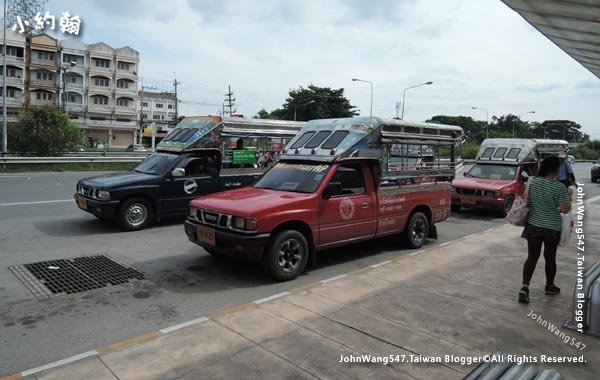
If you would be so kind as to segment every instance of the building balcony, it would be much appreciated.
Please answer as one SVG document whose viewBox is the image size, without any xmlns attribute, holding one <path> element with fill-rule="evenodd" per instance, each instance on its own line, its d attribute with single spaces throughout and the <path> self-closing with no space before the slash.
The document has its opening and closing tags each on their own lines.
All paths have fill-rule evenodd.
<svg viewBox="0 0 600 380">
<path fill-rule="evenodd" d="M 107 113 L 111 113 L 113 108 L 107 105 L 93 104 L 93 102 L 88 105 L 88 112 L 94 112 Z"/>
<path fill-rule="evenodd" d="M 7 54 L 6 59 L 7 66 L 8 65 L 13 65 L 20 66 L 24 66 L 25 62 L 24 57 L 19 57 Z"/>
<path fill-rule="evenodd" d="M 31 79 L 30 82 L 30 86 L 33 87 L 45 87 L 56 88 L 56 82 L 54 81 L 49 80 Z"/>
<path fill-rule="evenodd" d="M 65 108 L 67 111 L 76 112 L 83 112 L 85 109 L 85 105 L 82 103 L 66 102 L 65 104 Z"/>
<path fill-rule="evenodd" d="M 83 91 L 84 89 L 84 85 L 81 83 L 71 83 L 67 82 L 65 88 L 66 86 L 66 91 L 74 90 L 75 91 L 80 90 L 78 91 Z M 62 89 L 62 86 L 61 87 Z"/>
<path fill-rule="evenodd" d="M 101 126 L 107 127 L 111 125 L 111 121 L 110 118 L 106 118 L 106 120 L 94 120 L 88 117 L 86 123 L 88 127 Z"/>
<path fill-rule="evenodd" d="M 114 88 L 110 86 L 101 86 L 91 85 L 90 84 L 89 89 L 90 94 L 94 93 L 111 94 Z"/>
<path fill-rule="evenodd" d="M 7 97 L 6 100 L 7 107 L 21 107 L 23 104 L 23 99 L 21 98 L 15 98 Z M 1 107 L 3 97 L 1 95 L 0 98 L 0 105 Z"/>
<path fill-rule="evenodd" d="M 137 111 L 135 107 L 117 106 L 115 108 L 115 114 L 119 114 L 136 115 L 137 113 Z"/>
<path fill-rule="evenodd" d="M 113 68 L 110 68 L 95 66 L 95 64 L 91 64 L 93 65 L 90 65 L 88 71 L 91 73 L 98 73 L 111 74 L 114 72 Z"/>
<path fill-rule="evenodd" d="M 138 77 L 134 70 L 130 70 L 118 69 L 116 71 L 117 78 L 126 78 L 133 79 Z"/>
<path fill-rule="evenodd" d="M 139 127 L 139 125 L 135 119 L 130 120 L 132 121 L 124 121 L 114 120 L 112 124 L 116 127 L 126 128 L 124 127 L 131 128 L 135 128 Z"/>
<path fill-rule="evenodd" d="M 24 81 L 22 77 L 21 78 L 11 77 L 6 77 L 6 81 L 7 85 L 15 85 L 20 86 L 22 87 L 24 85 Z"/>
<path fill-rule="evenodd" d="M 134 86 L 130 86 L 130 88 L 125 88 L 115 87 L 115 94 L 119 95 L 128 95 L 128 96 L 133 98 L 137 97 L 137 91 L 135 87 Z"/>
<path fill-rule="evenodd" d="M 55 61 L 53 60 L 41 60 L 36 58 L 32 58 L 31 61 L 31 65 L 33 66 L 37 66 L 56 70 L 57 69 L 57 65 Z"/>
<path fill-rule="evenodd" d="M 36 106 L 40 107 L 47 106 L 51 106 L 56 105 L 56 104 L 55 100 L 47 100 L 32 98 L 30 102 L 32 106 Z"/>
</svg>

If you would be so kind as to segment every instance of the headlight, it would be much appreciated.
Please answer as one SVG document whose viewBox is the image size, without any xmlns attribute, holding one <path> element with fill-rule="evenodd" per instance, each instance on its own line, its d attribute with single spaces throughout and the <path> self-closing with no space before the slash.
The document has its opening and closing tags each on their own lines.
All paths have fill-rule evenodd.
<svg viewBox="0 0 600 380">
<path fill-rule="evenodd" d="M 484 191 L 483 195 L 486 197 L 495 197 L 497 196 L 496 192 L 492 191 Z"/>
<path fill-rule="evenodd" d="M 108 191 L 101 190 L 97 190 L 96 194 L 96 198 L 98 199 L 105 200 L 110 200 L 110 192 Z"/>
<path fill-rule="evenodd" d="M 236 229 L 248 231 L 256 231 L 257 229 L 257 220 L 254 218 L 248 218 L 236 216 L 233 216 L 232 221 L 232 227 Z"/>
<path fill-rule="evenodd" d="M 190 207 L 188 212 L 188 216 L 192 218 L 196 218 L 197 216 L 197 211 L 198 209 L 194 207 Z"/>
</svg>

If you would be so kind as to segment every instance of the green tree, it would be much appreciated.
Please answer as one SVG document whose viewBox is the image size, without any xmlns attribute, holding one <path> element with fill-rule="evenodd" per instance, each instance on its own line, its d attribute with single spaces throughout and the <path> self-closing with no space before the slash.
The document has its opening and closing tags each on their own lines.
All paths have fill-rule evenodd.
<svg viewBox="0 0 600 380">
<path fill-rule="evenodd" d="M 319 87 L 311 84 L 305 88 L 301 86 L 297 89 L 291 89 L 285 102 L 281 107 L 273 111 L 267 115 L 262 109 L 257 115 L 263 118 L 269 118 L 285 120 L 294 120 L 294 115 L 296 112 L 296 120 L 301 121 L 306 121 L 314 119 L 337 118 L 357 116 L 359 113 L 356 109 L 345 96 L 343 88 L 335 89 L 327 87 Z"/>
<path fill-rule="evenodd" d="M 11 126 L 8 132 L 8 147 L 10 152 L 26 156 L 57 156 L 62 154 L 66 150 L 70 150 L 82 142 L 82 137 L 80 128 L 70 121 L 67 113 L 52 106 L 46 106 L 41 108 L 36 108 L 29 110 L 24 110 L 19 116 L 19 122 Z"/>
<path fill-rule="evenodd" d="M 477 121 L 470 117 L 464 116 L 437 115 L 426 121 L 428 122 L 440 124 L 445 124 L 459 126 L 463 129 L 468 142 L 474 142 L 477 144 L 481 143 L 486 137 L 486 123 L 483 121 Z"/>
<path fill-rule="evenodd" d="M 525 138 L 535 138 L 534 131 L 533 131 L 529 122 L 521 120 L 519 116 L 511 114 L 507 114 L 509 115 L 495 116 L 491 119 L 496 122 L 490 125 L 490 137 L 503 138 Z M 514 129 L 514 135 L 512 134 Z"/>
<path fill-rule="evenodd" d="M 573 121 L 567 120 L 547 120 L 539 124 L 534 127 L 534 133 L 537 138 L 541 138 L 556 139 L 563 139 L 567 141 L 577 143 L 590 141 L 590 137 L 581 131 L 582 127 L 581 125 Z"/>
<path fill-rule="evenodd" d="M 263 108 L 254 116 L 254 118 L 259 119 L 271 119 L 273 118 L 271 114 Z"/>
</svg>

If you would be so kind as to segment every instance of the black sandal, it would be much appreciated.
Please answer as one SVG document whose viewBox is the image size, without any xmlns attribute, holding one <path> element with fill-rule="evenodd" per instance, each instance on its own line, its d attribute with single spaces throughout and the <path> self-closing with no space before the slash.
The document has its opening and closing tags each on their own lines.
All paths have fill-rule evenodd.
<svg viewBox="0 0 600 380">
<path fill-rule="evenodd" d="M 529 290 L 527 286 L 523 286 L 519 292 L 519 294 L 518 301 L 521 303 L 529 303 Z"/>
</svg>

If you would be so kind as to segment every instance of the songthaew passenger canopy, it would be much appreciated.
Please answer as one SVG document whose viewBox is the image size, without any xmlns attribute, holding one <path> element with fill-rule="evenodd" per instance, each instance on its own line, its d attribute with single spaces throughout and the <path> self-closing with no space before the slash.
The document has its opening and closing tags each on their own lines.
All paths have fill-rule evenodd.
<svg viewBox="0 0 600 380">
<path fill-rule="evenodd" d="M 168 134 L 157 146 L 158 150 L 173 151 L 179 151 L 202 148 L 221 148 L 226 138 L 257 138 L 261 137 L 274 138 L 291 138 L 295 136 L 305 123 L 280 120 L 249 119 L 236 117 L 226 118 L 209 116 L 185 117 L 173 131 Z"/>
<path fill-rule="evenodd" d="M 482 144 L 477 156 L 477 161 L 483 163 L 487 162 L 520 164 L 528 162 L 532 163 L 536 162 L 546 156 L 553 155 L 566 154 L 569 148 L 568 142 L 563 140 L 535 139 L 521 139 L 497 138 L 495 139 L 486 139 Z"/>
</svg>

